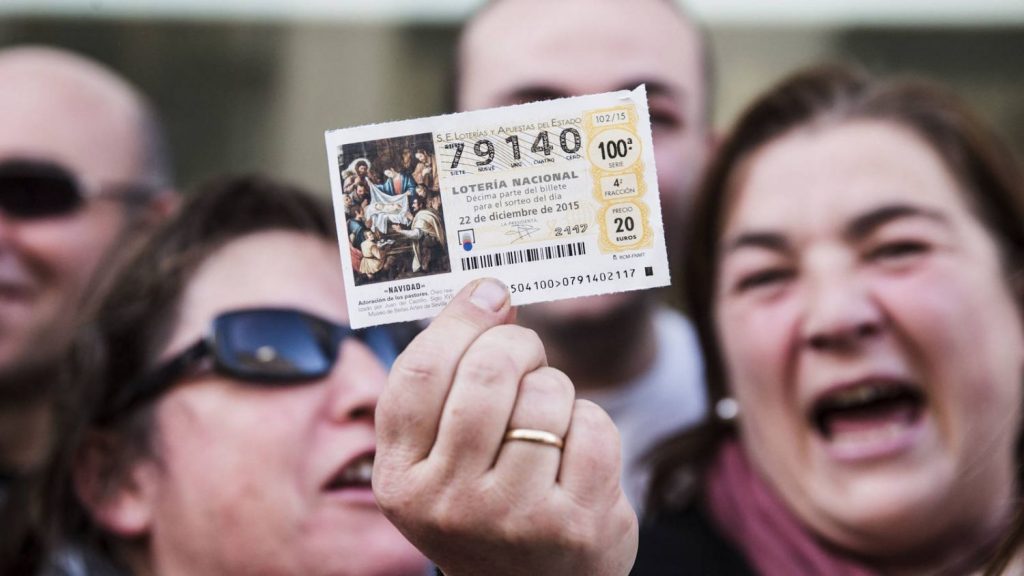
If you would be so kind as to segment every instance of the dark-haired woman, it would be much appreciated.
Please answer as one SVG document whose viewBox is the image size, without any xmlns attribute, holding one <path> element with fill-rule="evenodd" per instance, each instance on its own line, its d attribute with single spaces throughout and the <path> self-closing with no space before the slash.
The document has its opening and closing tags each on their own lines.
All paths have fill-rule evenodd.
<svg viewBox="0 0 1024 576">
<path fill-rule="evenodd" d="M 369 483 L 375 450 L 374 410 L 397 346 L 387 329 L 350 330 L 334 224 L 327 208 L 300 191 L 256 176 L 216 181 L 193 192 L 176 218 L 163 228 L 117 278 L 79 344 L 75 385 L 81 388 L 80 402 L 71 408 L 84 418 L 72 435 L 61 479 L 78 514 L 63 517 L 65 553 L 57 557 L 58 570 L 68 574 L 96 573 L 98 565 L 140 575 L 343 575 L 420 576 L 431 571 L 425 558 L 387 521 L 377 508 Z"/>
<path fill-rule="evenodd" d="M 652 504 L 661 511 L 643 535 L 635 574 L 748 573 L 775 575 L 966 574 L 978 569 L 991 554 L 1018 506 L 1024 331 L 1024 178 L 995 138 L 953 97 L 929 85 L 908 81 L 879 81 L 847 68 L 827 67 L 800 72 L 759 98 L 738 121 L 707 173 L 695 216 L 686 278 L 689 300 L 705 354 L 711 402 L 717 417 L 702 430 L 664 446 Z"/>
</svg>

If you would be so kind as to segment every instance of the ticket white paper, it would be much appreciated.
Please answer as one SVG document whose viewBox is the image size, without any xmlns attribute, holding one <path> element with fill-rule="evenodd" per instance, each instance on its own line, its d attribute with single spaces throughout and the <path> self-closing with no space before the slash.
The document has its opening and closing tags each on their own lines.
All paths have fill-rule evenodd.
<svg viewBox="0 0 1024 576">
<path fill-rule="evenodd" d="M 351 324 L 360 327 L 432 317 L 471 279 L 488 276 L 498 278 L 510 288 L 512 305 L 663 286 L 670 283 L 645 88 L 330 131 L 325 136 Z"/>
</svg>

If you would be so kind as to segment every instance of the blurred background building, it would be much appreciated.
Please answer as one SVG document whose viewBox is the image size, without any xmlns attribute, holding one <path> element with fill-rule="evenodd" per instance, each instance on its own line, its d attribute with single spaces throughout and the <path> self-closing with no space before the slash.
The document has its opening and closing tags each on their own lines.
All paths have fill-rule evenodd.
<svg viewBox="0 0 1024 576">
<path fill-rule="evenodd" d="M 451 53 L 460 23 L 482 0 L 169 0 L 0 0 L 0 47 L 23 43 L 45 43 L 69 48 L 102 60 L 137 83 L 152 97 L 169 127 L 179 182 L 185 186 L 219 172 L 257 169 L 288 178 L 325 193 L 330 188 L 322 133 L 327 129 L 445 112 Z M 860 61 L 874 71 L 922 73 L 951 85 L 1000 131 L 1022 155 L 1024 151 L 1024 0 L 690 0 L 687 4 L 708 27 L 717 68 L 716 127 L 725 128 L 752 96 L 794 68 L 824 60 Z M 529 23 L 510 23 L 527 34 Z"/>
</svg>

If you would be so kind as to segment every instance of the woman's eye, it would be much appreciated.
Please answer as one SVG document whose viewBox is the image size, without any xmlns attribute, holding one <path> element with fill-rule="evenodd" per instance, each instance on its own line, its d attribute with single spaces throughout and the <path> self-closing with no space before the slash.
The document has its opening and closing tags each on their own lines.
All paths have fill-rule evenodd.
<svg viewBox="0 0 1024 576">
<path fill-rule="evenodd" d="M 887 261 L 903 259 L 907 257 L 922 254 L 928 251 L 929 247 L 926 243 L 918 241 L 895 241 L 882 244 L 869 251 L 868 257 L 872 260 L 878 260 Z"/>
<path fill-rule="evenodd" d="M 675 114 L 663 111 L 654 110 L 650 110 L 650 121 L 653 130 L 674 130 L 678 128 L 682 125 L 681 119 Z"/>
<path fill-rule="evenodd" d="M 736 292 L 745 292 L 753 289 L 777 285 L 793 277 L 794 272 L 790 269 L 784 268 L 773 268 L 751 273 L 740 278 L 736 285 Z"/>
</svg>

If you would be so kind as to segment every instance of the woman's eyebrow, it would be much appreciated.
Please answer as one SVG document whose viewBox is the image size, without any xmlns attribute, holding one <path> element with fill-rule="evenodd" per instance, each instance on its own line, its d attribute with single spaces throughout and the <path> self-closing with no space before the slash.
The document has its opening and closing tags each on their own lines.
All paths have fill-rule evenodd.
<svg viewBox="0 0 1024 576">
<path fill-rule="evenodd" d="M 950 224 L 948 218 L 942 213 L 936 210 L 910 204 L 891 204 L 876 208 L 856 217 L 847 224 L 843 234 L 848 240 L 855 241 L 862 240 L 884 225 L 896 220 L 908 218 L 925 218 L 946 225 Z"/>
<path fill-rule="evenodd" d="M 790 243 L 784 235 L 780 233 L 768 231 L 750 231 L 741 233 L 728 240 L 723 246 L 721 253 L 723 256 L 743 248 L 761 248 L 784 253 L 788 253 L 792 252 L 792 247 Z"/>
<path fill-rule="evenodd" d="M 884 225 L 896 220 L 911 218 L 923 218 L 949 226 L 949 221 L 946 215 L 935 209 L 908 204 L 890 204 L 873 209 L 852 219 L 846 226 L 843 232 L 844 237 L 852 241 L 862 240 Z M 740 233 L 725 241 L 720 252 L 723 256 L 743 248 L 759 248 L 784 253 L 792 253 L 792 246 L 784 234 L 778 232 L 754 230 Z"/>
</svg>

